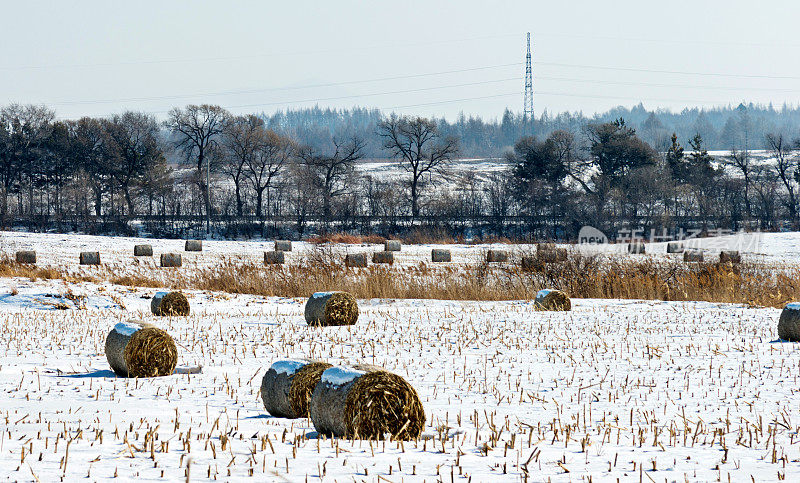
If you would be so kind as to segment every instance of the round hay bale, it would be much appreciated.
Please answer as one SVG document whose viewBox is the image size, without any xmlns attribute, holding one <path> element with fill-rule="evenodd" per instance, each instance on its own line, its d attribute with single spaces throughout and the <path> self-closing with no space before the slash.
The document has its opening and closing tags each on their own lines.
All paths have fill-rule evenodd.
<svg viewBox="0 0 800 483">
<path fill-rule="evenodd" d="M 353 325 L 357 322 L 358 316 L 358 306 L 355 298 L 350 294 L 346 292 L 316 292 L 308 300 L 306 304 L 304 313 L 307 324 L 317 326 L 332 326 Z"/>
<path fill-rule="evenodd" d="M 487 262 L 491 263 L 508 262 L 508 252 L 504 250 L 492 249 L 487 251 L 486 260 Z"/>
<path fill-rule="evenodd" d="M 153 256 L 153 250 L 152 245 L 146 244 L 139 244 L 134 246 L 134 256 Z"/>
<path fill-rule="evenodd" d="M 288 240 L 276 240 L 274 243 L 274 250 L 277 251 L 292 251 L 292 241 Z"/>
<path fill-rule="evenodd" d="M 15 257 L 16 263 L 25 264 L 36 264 L 36 252 L 27 250 L 16 251 Z"/>
<path fill-rule="evenodd" d="M 154 315 L 163 316 L 188 316 L 190 313 L 190 305 L 185 295 L 180 292 L 174 291 L 169 293 L 163 292 L 159 292 L 155 294 L 151 302 L 151 310 Z"/>
<path fill-rule="evenodd" d="M 452 258 L 451 255 L 451 251 L 446 249 L 432 249 L 431 258 L 432 262 L 442 263 L 445 262 L 451 262 Z"/>
<path fill-rule="evenodd" d="M 79 257 L 79 261 L 81 265 L 100 265 L 100 256 L 99 252 L 81 252 Z"/>
<path fill-rule="evenodd" d="M 556 244 L 551 242 L 539 242 L 535 244 L 535 246 L 537 251 L 546 251 L 555 250 L 556 248 Z"/>
<path fill-rule="evenodd" d="M 355 254 L 347 254 L 345 257 L 345 263 L 346 267 L 351 267 L 360 268 L 367 267 L 367 255 L 364 253 L 359 253 Z"/>
<path fill-rule="evenodd" d="M 645 254 L 645 244 L 640 241 L 636 241 L 638 242 L 633 242 L 628 244 L 628 253 L 631 254 Z"/>
<path fill-rule="evenodd" d="M 681 253 L 684 251 L 684 247 L 683 243 L 677 242 L 668 242 L 666 248 L 666 252 L 669 253 Z"/>
<path fill-rule="evenodd" d="M 177 364 L 177 347 L 173 339 L 168 333 L 149 324 L 130 321 L 116 324 L 107 337 L 105 345 L 106 357 L 112 369 L 119 377 L 153 377 L 171 375 L 174 371 Z"/>
<path fill-rule="evenodd" d="M 182 258 L 181 254 L 177 253 L 165 253 L 160 255 L 160 263 L 161 267 L 182 267 Z"/>
<path fill-rule="evenodd" d="M 284 264 L 285 260 L 285 251 L 268 251 L 264 253 L 264 265 L 271 265 L 276 264 L 280 265 Z"/>
<path fill-rule="evenodd" d="M 534 256 L 528 255 L 526 256 L 522 256 L 521 261 L 521 266 L 522 270 L 527 271 L 533 271 L 540 270 L 543 264 L 539 256 Z"/>
<path fill-rule="evenodd" d="M 390 264 L 390 265 L 394 263 L 394 253 L 390 251 L 385 251 L 381 252 L 374 252 L 372 258 L 372 262 L 375 264 Z"/>
<path fill-rule="evenodd" d="M 568 256 L 567 248 L 555 248 L 548 250 L 537 251 L 537 257 L 540 263 L 556 263 L 566 261 Z"/>
<path fill-rule="evenodd" d="M 683 258 L 684 262 L 704 262 L 704 255 L 702 251 L 697 249 L 688 249 L 683 252 Z"/>
<path fill-rule="evenodd" d="M 722 250 L 720 253 L 719 262 L 722 263 L 738 264 L 741 263 L 741 255 L 739 251 L 731 250 Z"/>
<path fill-rule="evenodd" d="M 546 289 L 538 291 L 534 304 L 535 309 L 539 311 L 571 311 L 571 299 L 563 292 L 558 290 Z"/>
<path fill-rule="evenodd" d="M 264 405 L 269 414 L 276 417 L 293 419 L 297 418 L 308 417 L 309 408 L 312 392 L 321 378 L 323 372 L 333 365 L 321 361 L 307 360 L 291 360 L 287 359 L 274 362 L 263 377 L 260 392 Z"/>
<path fill-rule="evenodd" d="M 202 251 L 202 240 L 186 240 L 185 243 L 185 251 Z"/>
<path fill-rule="evenodd" d="M 391 252 L 397 251 L 401 251 L 402 246 L 402 242 L 399 240 L 386 240 L 384 243 L 384 251 Z"/>
<path fill-rule="evenodd" d="M 315 388 L 311 400 L 310 415 L 315 428 L 320 433 L 348 439 L 383 439 L 387 436 L 393 440 L 413 440 L 419 437 L 425 425 L 426 419 L 423 406 L 415 389 L 401 377 L 384 370 L 364 371 L 353 368 L 339 367 L 331 367 L 323 373 L 320 381 Z"/>
<path fill-rule="evenodd" d="M 800 303 L 796 302 L 791 302 L 786 305 L 782 311 L 779 319 L 778 328 L 778 337 L 783 340 L 794 342 L 800 342 Z"/>
</svg>

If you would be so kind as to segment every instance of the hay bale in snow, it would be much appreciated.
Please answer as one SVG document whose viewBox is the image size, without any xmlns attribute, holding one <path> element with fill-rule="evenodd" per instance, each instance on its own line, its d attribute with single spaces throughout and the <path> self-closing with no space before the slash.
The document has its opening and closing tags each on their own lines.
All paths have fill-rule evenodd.
<svg viewBox="0 0 800 483">
<path fill-rule="evenodd" d="M 347 254 L 345 257 L 345 263 L 346 267 L 367 267 L 367 255 L 364 253 L 359 253 L 355 254 Z"/>
<path fill-rule="evenodd" d="M 134 256 L 153 256 L 153 250 L 152 245 L 146 244 L 139 244 L 134 246 Z"/>
<path fill-rule="evenodd" d="M 721 264 L 724 263 L 737 264 L 741 263 L 741 255 L 739 251 L 729 250 L 722 250 L 720 253 L 719 261 Z"/>
<path fill-rule="evenodd" d="M 628 244 L 628 253 L 631 254 L 645 254 L 645 245 L 642 241 L 638 241 L 636 242 L 632 242 Z"/>
<path fill-rule="evenodd" d="M 677 242 L 668 242 L 666 248 L 666 252 L 669 253 L 681 253 L 684 251 L 684 247 L 683 243 Z"/>
<path fill-rule="evenodd" d="M 535 245 L 537 252 L 540 251 L 546 251 L 555 250 L 556 248 L 556 244 L 551 242 L 540 242 L 535 244 Z"/>
<path fill-rule="evenodd" d="M 541 263 L 554 263 L 566 261 L 568 256 L 567 248 L 556 248 L 548 250 L 537 251 L 537 257 Z"/>
<path fill-rule="evenodd" d="M 684 262 L 704 262 L 704 256 L 702 251 L 697 249 L 688 249 L 683 252 L 683 258 Z"/>
<path fill-rule="evenodd" d="M 185 243 L 185 251 L 202 251 L 202 240 L 186 240 Z"/>
<path fill-rule="evenodd" d="M 358 318 L 358 306 L 355 298 L 350 294 L 346 292 L 316 292 L 307 301 L 304 312 L 305 318 L 308 325 L 323 326 L 333 326 L 352 325 L 356 323 Z"/>
<path fill-rule="evenodd" d="M 786 305 L 780 315 L 778 326 L 778 337 L 783 340 L 795 342 L 800 342 L 800 303 L 796 302 L 791 302 Z"/>
<path fill-rule="evenodd" d="M 402 246 L 402 242 L 399 240 L 386 240 L 384 243 L 384 251 L 391 252 L 397 251 L 401 251 Z"/>
<path fill-rule="evenodd" d="M 538 291 L 534 304 L 535 309 L 541 311 L 571 311 L 571 299 L 563 292 L 558 290 L 546 289 Z"/>
<path fill-rule="evenodd" d="M 432 262 L 451 262 L 452 257 L 451 256 L 451 251 L 446 249 L 432 249 L 431 258 Z"/>
<path fill-rule="evenodd" d="M 156 293 L 151 301 L 151 310 L 154 315 L 163 316 L 188 316 L 190 313 L 190 306 L 185 294 L 175 291 L 173 292 L 160 292 Z"/>
<path fill-rule="evenodd" d="M 274 361 L 263 377 L 260 392 L 264 405 L 269 414 L 275 417 L 295 419 L 308 416 L 312 392 L 321 379 L 322 373 L 332 365 L 321 361 L 305 360 L 287 360 Z"/>
<path fill-rule="evenodd" d="M 393 264 L 394 260 L 394 253 L 390 251 L 384 251 L 382 252 L 374 252 L 372 258 L 372 263 L 377 264 Z"/>
<path fill-rule="evenodd" d="M 178 253 L 165 253 L 160 255 L 160 263 L 161 267 L 182 267 L 182 255 Z"/>
<path fill-rule="evenodd" d="M 100 265 L 100 256 L 99 252 L 81 252 L 79 257 L 79 261 L 81 265 Z"/>
<path fill-rule="evenodd" d="M 504 250 L 494 249 L 487 250 L 486 261 L 490 263 L 507 262 L 508 260 L 508 252 Z"/>
<path fill-rule="evenodd" d="M 151 325 L 138 322 L 129 321 L 116 324 L 107 337 L 105 345 L 106 357 L 112 369 L 119 377 L 153 377 L 171 375 L 174 371 L 177 364 L 177 347 L 171 336 L 166 332 Z"/>
<path fill-rule="evenodd" d="M 374 439 L 413 440 L 419 437 L 424 427 L 426 419 L 423 406 L 415 389 L 401 377 L 384 370 L 365 371 L 352 368 L 334 366 L 326 370 L 314 390 L 311 398 L 310 415 L 315 428 L 320 433 L 350 439 Z"/>
<path fill-rule="evenodd" d="M 16 263 L 25 264 L 36 264 L 36 260 L 37 260 L 35 251 L 26 250 L 16 251 L 15 257 Z"/>
<path fill-rule="evenodd" d="M 267 265 L 277 264 L 282 265 L 285 261 L 285 251 L 268 251 L 264 253 L 264 263 Z"/>
<path fill-rule="evenodd" d="M 274 243 L 274 250 L 277 251 L 292 251 L 292 242 L 289 240 L 276 240 Z"/>
</svg>

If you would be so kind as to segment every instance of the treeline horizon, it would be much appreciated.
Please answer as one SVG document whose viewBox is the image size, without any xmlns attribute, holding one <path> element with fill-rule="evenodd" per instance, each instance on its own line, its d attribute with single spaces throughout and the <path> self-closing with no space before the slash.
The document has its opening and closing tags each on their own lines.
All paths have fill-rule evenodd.
<svg viewBox="0 0 800 483">
<path fill-rule="evenodd" d="M 399 236 L 424 233 L 429 238 L 574 239 L 582 225 L 592 225 L 610 234 L 625 228 L 660 230 L 738 228 L 773 230 L 798 227 L 800 109 L 785 106 L 780 110 L 751 105 L 681 113 L 649 112 L 640 106 L 608 112 L 620 116 L 610 120 L 565 114 L 553 117 L 545 114 L 533 121 L 507 111 L 499 122 L 463 117 L 454 122 L 411 116 L 385 115 L 370 109 L 335 110 L 314 108 L 263 115 L 234 115 L 218 105 L 174 107 L 163 122 L 146 113 L 130 111 L 110 116 L 59 120 L 47 106 L 11 105 L 0 108 L 0 226 L 42 230 L 179 237 L 209 233 L 224 237 L 285 236 L 294 238 L 336 232 Z M 508 169 L 486 175 L 449 169 L 455 159 L 502 155 Z M 392 159 L 402 167 L 403 175 L 388 180 L 357 169 L 358 162 L 373 157 Z M 766 149 L 770 157 L 758 160 L 750 151 Z M 708 154 L 713 150 L 725 151 L 725 157 Z"/>
</svg>

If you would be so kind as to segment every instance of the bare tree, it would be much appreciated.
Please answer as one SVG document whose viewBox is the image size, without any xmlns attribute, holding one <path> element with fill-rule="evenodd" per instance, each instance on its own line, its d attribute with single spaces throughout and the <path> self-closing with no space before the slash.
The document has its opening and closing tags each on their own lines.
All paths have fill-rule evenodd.
<svg viewBox="0 0 800 483">
<path fill-rule="evenodd" d="M 251 184 L 256 196 L 256 213 L 257 217 L 262 217 L 263 196 L 265 191 L 268 191 L 274 179 L 289 161 L 295 149 L 293 142 L 288 138 L 280 135 L 271 130 L 267 130 L 262 128 L 257 136 L 252 155 L 247 158 L 244 174 Z"/>
<path fill-rule="evenodd" d="M 457 155 L 459 148 L 457 139 L 453 137 L 442 138 L 434 121 L 424 118 L 398 117 L 394 115 L 378 124 L 378 131 L 383 140 L 383 145 L 391 154 L 393 158 L 399 159 L 404 169 L 411 174 L 410 186 L 412 210 L 412 216 L 419 217 L 419 199 L 423 185 L 424 175 L 428 174 L 432 180 L 432 175 L 440 172 L 443 167 Z"/>
<path fill-rule="evenodd" d="M 175 135 L 175 147 L 183 153 L 187 161 L 192 160 L 196 166 L 201 195 L 204 199 L 206 214 L 206 230 L 210 231 L 211 202 L 208 184 L 210 180 L 210 161 L 208 157 L 216 146 L 230 116 L 228 112 L 220 106 L 205 104 L 201 105 L 189 105 L 185 109 L 173 108 L 170 112 L 165 125 Z M 206 180 L 203 179 L 203 164 L 206 163 Z"/>
<path fill-rule="evenodd" d="M 741 174 L 744 181 L 744 198 L 746 214 L 749 220 L 752 215 L 752 210 L 750 198 L 750 189 L 752 185 L 752 181 L 753 167 L 751 163 L 751 159 L 747 150 L 739 151 L 734 148 L 731 152 L 726 164 L 738 170 Z"/>
<path fill-rule="evenodd" d="M 223 160 L 221 170 L 230 177 L 234 184 L 235 191 L 237 216 L 243 216 L 243 202 L 241 194 L 242 183 L 245 179 L 245 170 L 255 154 L 258 145 L 264 141 L 264 120 L 254 115 L 233 117 L 223 131 L 221 147 L 221 156 Z"/>
<path fill-rule="evenodd" d="M 350 188 L 347 181 L 354 175 L 355 162 L 361 158 L 365 143 L 359 138 L 354 136 L 346 141 L 333 139 L 334 150 L 333 154 L 323 154 L 313 147 L 305 146 L 298 150 L 298 155 L 314 177 L 315 183 L 321 191 L 323 202 L 323 215 L 328 218 L 332 213 L 332 203 L 338 197 L 348 192 Z"/>
<path fill-rule="evenodd" d="M 766 136 L 768 148 L 772 155 L 775 161 L 775 168 L 788 193 L 787 206 L 789 211 L 789 215 L 793 228 L 797 228 L 797 199 L 795 189 L 794 171 L 797 166 L 797 162 L 792 155 L 793 151 L 790 143 L 786 140 L 782 134 L 770 134 Z"/>
</svg>

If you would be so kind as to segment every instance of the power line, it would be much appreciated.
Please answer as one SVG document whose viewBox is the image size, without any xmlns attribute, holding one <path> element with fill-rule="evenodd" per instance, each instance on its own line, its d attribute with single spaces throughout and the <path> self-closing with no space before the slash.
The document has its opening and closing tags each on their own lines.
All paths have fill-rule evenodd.
<svg viewBox="0 0 800 483">
<path fill-rule="evenodd" d="M 779 79 L 784 80 L 800 80 L 800 76 L 780 76 L 752 74 L 732 74 L 726 73 L 704 72 L 681 71 L 619 67 L 601 66 L 593 65 L 573 64 L 554 62 L 537 62 L 538 65 L 545 65 L 576 68 L 584 68 L 600 70 L 622 71 L 666 74 L 689 75 L 740 78 Z"/>
</svg>

